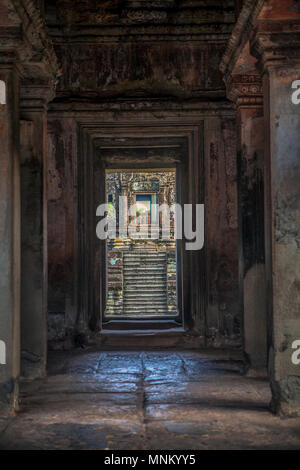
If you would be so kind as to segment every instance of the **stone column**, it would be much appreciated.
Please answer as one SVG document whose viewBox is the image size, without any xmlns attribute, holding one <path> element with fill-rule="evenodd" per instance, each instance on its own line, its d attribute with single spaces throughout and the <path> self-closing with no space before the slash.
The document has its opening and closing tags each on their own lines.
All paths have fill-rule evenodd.
<svg viewBox="0 0 300 470">
<path fill-rule="evenodd" d="M 264 128 L 262 83 L 261 78 L 254 65 L 255 60 L 249 54 L 249 44 L 246 45 L 236 62 L 233 73 L 228 75 L 226 81 L 228 97 L 236 104 L 237 116 L 238 178 L 239 256 L 240 303 L 243 314 L 244 350 L 246 356 L 246 370 L 248 375 L 266 375 L 267 367 L 267 327 L 264 242 Z"/>
<path fill-rule="evenodd" d="M 22 259 L 21 304 L 21 369 L 22 375 L 32 378 L 45 376 L 46 370 L 47 342 L 47 216 L 46 181 L 47 159 L 46 155 L 47 117 L 47 103 L 51 95 L 51 88 L 47 85 L 43 86 L 31 84 L 22 86 L 21 91 L 21 136 L 20 140 L 21 146 L 21 189 L 22 193 L 21 216 L 22 225 L 21 227 Z"/>
<path fill-rule="evenodd" d="M 17 408 L 20 348 L 20 259 L 20 192 L 19 169 L 19 115 L 18 111 L 19 83 L 18 72 L 13 64 L 0 64 L 0 204 L 0 306 L 0 336 L 1 346 L 0 369 L 0 410 L 9 410 Z"/>
<path fill-rule="evenodd" d="M 297 83 L 300 79 L 300 14 L 293 13 L 293 19 L 282 22 L 278 20 L 259 21 L 251 49 L 261 61 L 261 67 L 264 73 L 264 107 L 266 132 L 265 137 L 265 175 L 266 181 L 265 204 L 266 256 L 267 272 L 269 331 L 269 366 L 273 399 L 272 400 L 273 411 L 284 414 L 300 414 L 300 365 L 297 360 L 296 341 L 300 341 L 300 269 L 300 198 L 299 194 L 300 168 L 300 100 L 296 99 Z M 284 6 L 283 1 L 278 12 L 280 18 Z M 274 9 L 270 13 L 267 9 L 265 14 L 276 14 Z M 287 7 L 286 12 L 291 15 Z"/>
</svg>

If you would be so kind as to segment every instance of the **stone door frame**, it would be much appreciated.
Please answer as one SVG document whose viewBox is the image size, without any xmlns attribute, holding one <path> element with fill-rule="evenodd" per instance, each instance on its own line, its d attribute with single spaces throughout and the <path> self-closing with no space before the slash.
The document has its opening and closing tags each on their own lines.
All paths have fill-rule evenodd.
<svg viewBox="0 0 300 470">
<path fill-rule="evenodd" d="M 116 149 L 120 139 L 128 139 L 129 144 L 137 138 L 151 141 L 150 151 L 142 163 L 136 153 L 129 162 L 127 157 L 124 169 L 150 168 L 177 167 L 177 202 L 182 203 L 204 203 L 205 193 L 204 149 L 204 120 L 191 124 L 181 123 L 180 128 L 177 122 L 155 121 L 143 123 L 135 121 L 126 124 L 122 123 L 93 122 L 89 121 L 79 123 L 79 162 L 78 170 L 79 222 L 78 244 L 79 248 L 78 307 L 83 314 L 84 322 L 93 331 L 101 330 L 106 298 L 106 244 L 96 239 L 96 209 L 100 203 L 105 202 L 105 170 L 120 168 L 120 155 Z M 206 321 L 206 310 L 207 298 L 205 266 L 205 249 L 198 252 L 186 252 L 183 247 L 184 240 L 177 242 L 179 256 L 177 265 L 178 293 L 178 303 L 185 331 L 194 328 L 194 316 L 191 308 L 197 309 L 197 315 L 204 332 Z M 156 158 L 154 148 L 159 151 L 160 161 Z M 100 195 L 96 202 L 94 193 Z M 103 261 L 99 266 L 98 259 Z"/>
</svg>

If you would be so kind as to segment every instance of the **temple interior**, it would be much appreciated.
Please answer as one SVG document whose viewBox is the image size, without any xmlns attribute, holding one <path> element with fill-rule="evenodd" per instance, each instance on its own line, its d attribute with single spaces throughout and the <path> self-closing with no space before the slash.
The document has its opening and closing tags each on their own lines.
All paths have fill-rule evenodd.
<svg viewBox="0 0 300 470">
<path fill-rule="evenodd" d="M 300 449 L 300 3 L 293 0 L 0 0 L 0 449 Z M 106 217 L 105 237 L 101 235 L 102 216 Z M 164 206 L 173 208 L 165 218 Z"/>
</svg>

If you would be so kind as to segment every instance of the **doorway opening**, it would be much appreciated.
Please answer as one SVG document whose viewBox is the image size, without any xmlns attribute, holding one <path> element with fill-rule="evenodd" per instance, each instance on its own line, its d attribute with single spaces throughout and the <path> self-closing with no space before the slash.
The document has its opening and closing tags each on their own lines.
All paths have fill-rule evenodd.
<svg viewBox="0 0 300 470">
<path fill-rule="evenodd" d="M 130 170 L 106 170 L 105 180 L 106 196 L 106 202 L 108 206 L 108 217 L 113 222 L 109 227 L 110 234 L 106 242 L 106 301 L 104 313 L 104 322 L 119 321 L 134 321 L 141 322 L 173 320 L 180 323 L 181 315 L 178 306 L 177 285 L 178 287 L 175 229 L 175 213 L 172 209 L 168 211 L 168 223 L 166 227 L 164 216 L 166 208 L 176 207 L 176 169 L 140 170 Z"/>
</svg>

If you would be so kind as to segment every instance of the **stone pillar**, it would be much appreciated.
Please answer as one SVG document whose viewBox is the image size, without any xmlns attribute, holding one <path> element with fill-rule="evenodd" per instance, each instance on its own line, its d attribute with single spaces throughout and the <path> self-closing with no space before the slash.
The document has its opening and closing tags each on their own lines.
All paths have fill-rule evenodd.
<svg viewBox="0 0 300 470">
<path fill-rule="evenodd" d="M 269 366 L 271 381 L 273 410 L 278 413 L 293 415 L 300 414 L 300 366 L 295 359 L 295 341 L 300 341 L 300 321 L 299 316 L 300 294 L 300 198 L 299 194 L 300 168 L 300 100 L 296 99 L 296 81 L 300 80 L 300 14 L 294 12 L 291 20 L 280 21 L 276 16 L 276 9 L 262 11 L 266 15 L 274 14 L 274 19 L 258 22 L 252 45 L 253 52 L 261 61 L 261 67 L 264 73 L 264 107 L 266 132 L 265 137 L 265 177 L 266 181 L 265 204 L 266 256 L 267 272 L 269 331 Z M 282 1 L 278 14 L 280 19 L 285 6 Z M 286 14 L 291 15 L 290 9 L 286 8 Z"/>
<path fill-rule="evenodd" d="M 244 350 L 246 357 L 246 370 L 248 375 L 265 375 L 267 370 L 267 326 L 264 241 L 264 127 L 262 85 L 261 78 L 254 65 L 255 60 L 249 54 L 249 43 L 247 43 L 236 62 L 232 73 L 228 75 L 226 81 L 228 97 L 236 104 L 237 116 L 238 175 L 239 239 L 239 259 L 240 303 L 243 314 Z"/>
<path fill-rule="evenodd" d="M 22 259 L 21 270 L 22 274 L 21 289 L 21 375 L 32 378 L 45 376 L 46 370 L 47 342 L 47 212 L 46 189 L 46 172 L 47 168 L 46 147 L 47 112 L 46 108 L 51 92 L 50 86 L 31 85 L 21 87 L 21 136 L 20 140 L 21 146 L 21 189 L 22 193 L 21 216 L 22 225 L 21 227 Z"/>
<path fill-rule="evenodd" d="M 19 77 L 14 65 L 0 64 L 0 84 L 1 88 L 0 105 L 0 224 L 0 336 L 1 345 L 0 372 L 0 410 L 9 410 L 17 408 L 20 349 L 20 247 L 20 192 L 19 169 L 19 115 L 18 110 L 19 88 Z"/>
</svg>

